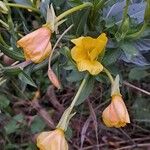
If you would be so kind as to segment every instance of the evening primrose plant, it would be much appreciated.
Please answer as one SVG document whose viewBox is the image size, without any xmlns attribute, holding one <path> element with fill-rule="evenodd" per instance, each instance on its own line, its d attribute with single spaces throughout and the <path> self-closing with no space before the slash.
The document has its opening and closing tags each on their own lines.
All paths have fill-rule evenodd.
<svg viewBox="0 0 150 150">
<path fill-rule="evenodd" d="M 82 115 L 79 105 L 84 104 L 95 87 L 103 87 L 101 101 L 94 104 L 105 106 L 95 115 L 105 127 L 112 128 L 119 128 L 124 127 L 131 123 L 130 112 L 127 106 L 128 101 L 123 101 L 128 99 L 129 91 L 122 91 L 121 84 L 126 76 L 125 72 L 133 69 L 133 65 L 142 66 L 144 77 L 148 76 L 147 70 L 149 63 L 142 51 L 149 51 L 150 46 L 142 43 L 145 40 L 150 40 L 148 32 L 149 32 L 150 6 L 150 0 L 138 3 L 128 0 L 117 2 L 109 0 L 78 1 L 74 0 L 70 1 L 57 1 L 41 0 L 35 1 L 31 0 L 15 1 L 3 0 L 0 4 L 0 11 L 2 14 L 0 21 L 2 32 L 0 36 L 0 55 L 1 59 L 0 66 L 0 85 L 2 89 L 0 94 L 9 96 L 12 94 L 12 103 L 8 99 L 6 104 L 9 108 L 7 114 L 11 113 L 15 107 L 19 105 L 18 99 L 22 101 L 23 106 L 31 107 L 28 114 L 32 114 L 26 117 L 29 122 L 22 119 L 22 124 L 27 126 L 35 136 L 33 140 L 40 150 L 69 150 L 70 147 L 67 132 L 70 130 L 73 119 L 77 117 L 77 113 Z M 75 94 L 67 97 L 67 103 L 62 106 L 57 100 L 56 96 L 61 99 L 60 93 L 67 92 L 67 88 L 72 86 Z M 18 120 L 14 117 L 18 122 L 14 125 L 15 129 L 8 130 L 10 125 L 4 127 L 7 134 L 15 134 L 21 125 L 20 117 Z M 40 115 L 44 121 L 37 120 L 38 128 L 33 121 L 35 116 L 31 116 L 37 111 L 36 116 Z M 131 9 L 135 9 L 136 13 L 144 12 L 140 19 Z M 50 109 L 49 102 L 58 110 Z M 7 111 L 0 106 L 0 111 L 2 108 L 2 113 Z M 132 71 L 130 76 L 134 77 L 134 71 Z M 47 121 L 48 128 L 43 125 Z M 38 90 L 38 96 L 33 96 Z M 108 99 L 107 104 L 101 104 Z M 28 134 L 31 135 L 30 130 L 27 130 Z M 27 19 L 25 15 L 30 15 Z M 53 89 L 53 94 L 50 90 L 48 89 Z M 46 99 L 51 99 L 47 103 Z M 26 115 L 26 111 L 21 114 Z M 136 10 L 137 6 L 141 7 Z M 19 112 L 17 108 L 15 112 Z M 12 14 L 16 15 L 14 18 Z M 90 108 L 92 112 L 95 111 Z M 129 63 L 132 63 L 131 67 Z"/>
</svg>

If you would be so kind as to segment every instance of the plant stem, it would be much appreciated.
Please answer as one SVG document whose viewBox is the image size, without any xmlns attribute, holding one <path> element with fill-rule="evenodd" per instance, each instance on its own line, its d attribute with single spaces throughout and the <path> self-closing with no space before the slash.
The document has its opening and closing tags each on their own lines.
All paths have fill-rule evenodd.
<svg viewBox="0 0 150 150">
<path fill-rule="evenodd" d="M 110 81 L 113 86 L 114 80 L 111 74 L 108 69 L 107 70 L 104 66 L 103 70 L 107 75 L 110 80 Z"/>
<path fill-rule="evenodd" d="M 9 25 L 2 20 L 0 18 L 0 22 L 7 30 L 9 27 Z"/>
<path fill-rule="evenodd" d="M 93 6 L 93 4 L 89 2 L 85 2 L 85 3 L 70 9 L 61 14 L 56 18 L 56 22 L 60 21 L 60 20 L 68 15 L 73 13 L 74 12 L 82 9 L 88 7 Z"/>
<path fill-rule="evenodd" d="M 35 8 L 32 7 L 19 4 L 10 3 L 6 3 L 7 6 L 11 7 L 22 8 L 34 11 L 38 13 L 40 12 Z"/>
<path fill-rule="evenodd" d="M 129 35 L 126 37 L 129 38 L 138 39 L 145 30 L 146 26 L 147 28 L 147 23 L 145 21 L 144 23 L 140 30 L 139 31 Z"/>
<path fill-rule="evenodd" d="M 56 42 L 53 48 L 49 57 L 48 69 L 52 68 L 51 67 L 51 62 L 54 51 L 60 41 L 65 34 L 71 29 L 73 25 L 70 25 L 61 35 L 57 41 Z"/>
<path fill-rule="evenodd" d="M 122 24 L 123 24 L 127 16 L 128 9 L 130 1 L 131 0 L 126 0 L 126 5 L 123 12 L 123 17 Z"/>
<path fill-rule="evenodd" d="M 66 109 L 61 117 L 59 122 L 57 126 L 56 127 L 56 128 L 60 128 L 64 131 L 66 131 L 70 120 L 74 115 L 75 113 L 72 114 L 72 111 L 79 97 L 82 92 L 83 89 L 85 85 L 88 80 L 89 76 L 89 74 L 86 74 L 86 75 L 83 80 L 82 83 L 81 83 L 79 88 L 72 102 L 68 108 Z"/>
<path fill-rule="evenodd" d="M 80 85 L 80 86 L 72 102 L 70 106 L 72 110 L 75 105 L 82 91 L 84 86 L 85 86 L 85 84 L 87 81 L 89 77 L 89 74 L 86 74 L 81 84 Z"/>
<path fill-rule="evenodd" d="M 103 6 L 105 6 L 103 5 L 107 3 L 107 1 L 105 0 L 100 0 L 96 6 L 95 8 L 95 12 L 96 12 Z"/>
<path fill-rule="evenodd" d="M 130 0 L 126 0 L 126 6 L 124 8 L 122 21 L 120 27 L 119 27 L 118 31 L 119 33 L 127 17 L 128 9 Z"/>
</svg>

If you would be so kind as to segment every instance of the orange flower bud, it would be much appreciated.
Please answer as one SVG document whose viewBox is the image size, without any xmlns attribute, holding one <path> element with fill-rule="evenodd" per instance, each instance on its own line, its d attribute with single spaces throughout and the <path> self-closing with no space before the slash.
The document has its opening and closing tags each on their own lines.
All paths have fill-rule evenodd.
<svg viewBox="0 0 150 150">
<path fill-rule="evenodd" d="M 59 89 L 61 89 L 61 85 L 56 75 L 53 71 L 52 69 L 48 69 L 48 76 L 50 80 L 55 87 Z"/>
<path fill-rule="evenodd" d="M 45 26 L 42 27 L 38 29 L 33 32 L 28 34 L 19 40 L 17 42 L 18 45 L 23 48 L 25 58 L 27 59 L 25 60 L 30 60 L 34 62 L 35 63 L 39 63 L 49 56 L 49 55 L 51 51 L 51 43 L 49 42 L 51 35 L 51 31 L 49 27 L 45 25 Z"/>
<path fill-rule="evenodd" d="M 43 132 L 38 135 L 37 140 L 37 147 L 41 150 L 68 150 L 68 146 L 67 142 L 65 138 L 64 131 L 61 129 L 55 129 L 57 130 L 47 132 Z"/>
<path fill-rule="evenodd" d="M 113 95 L 112 98 L 111 104 L 103 111 L 102 116 L 104 122 L 107 127 L 117 127 L 115 128 L 123 127 L 128 123 L 130 123 L 130 120 L 128 112 L 124 102 L 121 95 Z"/>
</svg>

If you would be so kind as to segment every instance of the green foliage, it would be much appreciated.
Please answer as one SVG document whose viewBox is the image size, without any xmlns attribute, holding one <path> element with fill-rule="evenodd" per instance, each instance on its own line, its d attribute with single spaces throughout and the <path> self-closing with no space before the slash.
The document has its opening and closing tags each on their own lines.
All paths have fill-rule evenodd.
<svg viewBox="0 0 150 150">
<path fill-rule="evenodd" d="M 129 74 L 129 78 L 132 80 L 139 80 L 144 78 L 148 76 L 149 74 L 144 68 L 140 68 L 134 67 L 136 68 L 131 69 Z"/>
<path fill-rule="evenodd" d="M 38 133 L 42 131 L 43 131 L 44 127 L 45 129 L 45 124 L 41 118 L 37 116 L 38 117 L 35 117 L 31 125 L 31 132 L 34 133 Z"/>
<path fill-rule="evenodd" d="M 125 1 L 109 0 L 70 0 L 66 1 L 54 0 L 2 0 L 7 8 L 5 12 L 0 10 L 0 28 L 1 32 L 0 39 L 0 128 L 0 141 L 4 141 L 4 149 L 21 150 L 37 150 L 32 138 L 37 134 L 45 130 L 50 130 L 48 126 L 39 111 L 44 109 L 57 125 L 63 110 L 69 106 L 85 76 L 88 71 L 79 72 L 75 62 L 71 56 L 71 50 L 74 45 L 70 40 L 83 36 L 89 36 L 96 38 L 103 32 L 107 34 L 108 40 L 104 55 L 101 61 L 102 65 L 110 71 L 114 78 L 118 73 L 122 81 L 122 85 L 121 89 L 123 97 L 129 101 L 125 102 L 128 106 L 132 121 L 136 124 L 149 129 L 150 115 L 149 95 L 142 93 L 123 84 L 125 80 L 136 86 L 149 92 L 149 74 L 150 64 L 149 60 L 150 40 L 150 26 L 148 21 L 149 5 L 147 6 L 147 1 L 130 1 L 126 16 L 123 20 L 123 14 L 125 6 Z M 52 3 L 57 17 L 68 9 L 73 8 L 86 2 L 90 2 L 94 5 L 73 13 L 67 16 L 67 20 L 58 27 L 58 33 L 52 33 L 50 41 L 53 47 L 57 40 L 66 29 L 73 23 L 73 27 L 62 38 L 56 47 L 51 63 L 51 67 L 60 81 L 63 88 L 59 90 L 52 88 L 52 83 L 48 78 L 47 74 L 48 64 L 48 58 L 39 64 L 30 63 L 22 66 L 25 61 L 23 50 L 17 46 L 17 40 L 45 24 L 47 10 L 47 6 Z M 103 104 L 110 96 L 111 84 L 105 72 L 101 72 L 98 76 L 90 76 L 83 87 L 76 103 L 78 109 L 77 113 L 81 113 L 82 126 L 86 118 L 92 114 L 83 102 L 92 96 L 91 101 L 94 110 L 99 105 L 103 109 Z M 74 138 L 74 130 L 71 123 L 65 134 L 68 140 Z M 40 91 L 39 97 L 37 96 L 40 108 L 32 105 L 32 101 L 37 91 Z M 71 140 L 72 143 L 79 146 L 78 140 Z M 102 134 L 107 131 L 101 126 Z M 93 133 L 92 125 L 88 134 Z M 75 115 L 72 119 L 79 119 Z M 100 113 L 99 110 L 94 113 Z M 94 138 L 93 134 L 90 138 Z M 92 95 L 97 92 L 97 95 Z M 113 130 L 109 129 L 108 132 Z M 147 12 L 145 14 L 145 8 Z M 91 141 L 97 141 L 92 139 Z M 84 143 L 90 143 L 88 141 Z"/>
<path fill-rule="evenodd" d="M 93 89 L 94 85 L 94 80 L 96 80 L 92 77 L 89 77 L 89 78 L 83 88 L 83 90 L 82 90 L 80 95 L 76 103 L 76 106 L 79 105 L 84 102 L 87 97 L 89 96 Z"/>
<path fill-rule="evenodd" d="M 7 124 L 5 127 L 6 134 L 10 134 L 16 132 L 16 130 L 18 130 L 21 126 L 22 122 L 23 124 L 24 118 L 22 117 L 25 117 L 21 114 L 17 114 L 19 115 L 14 116 Z"/>
</svg>

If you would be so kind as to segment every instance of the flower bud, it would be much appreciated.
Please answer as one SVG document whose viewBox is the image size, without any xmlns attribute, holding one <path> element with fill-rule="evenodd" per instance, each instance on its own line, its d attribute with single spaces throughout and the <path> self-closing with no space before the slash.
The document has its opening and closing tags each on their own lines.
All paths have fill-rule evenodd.
<svg viewBox="0 0 150 150">
<path fill-rule="evenodd" d="M 37 147 L 41 150 L 68 150 L 68 146 L 67 142 L 65 138 L 64 131 L 61 129 L 57 128 L 56 130 L 47 132 L 43 132 L 38 135 L 37 140 Z"/>
<path fill-rule="evenodd" d="M 123 127 L 128 123 L 130 123 L 130 120 L 128 112 L 124 102 L 121 95 L 113 95 L 112 98 L 111 104 L 104 110 L 102 114 L 102 118 L 104 122 L 107 127 L 117 127 L 115 128 Z"/>
<path fill-rule="evenodd" d="M 27 59 L 25 60 L 30 60 L 34 62 L 35 63 L 39 63 L 41 62 L 48 57 L 51 51 L 51 43 L 49 42 L 51 35 L 51 31 L 49 27 L 47 26 L 49 25 L 44 25 L 44 26 L 36 30 L 35 31 L 28 34 L 19 40 L 17 42 L 18 45 L 23 48 L 25 58 Z"/>
<path fill-rule="evenodd" d="M 48 75 L 49 79 L 56 88 L 61 89 L 61 85 L 56 75 L 53 71 L 52 69 L 48 69 Z"/>
</svg>

